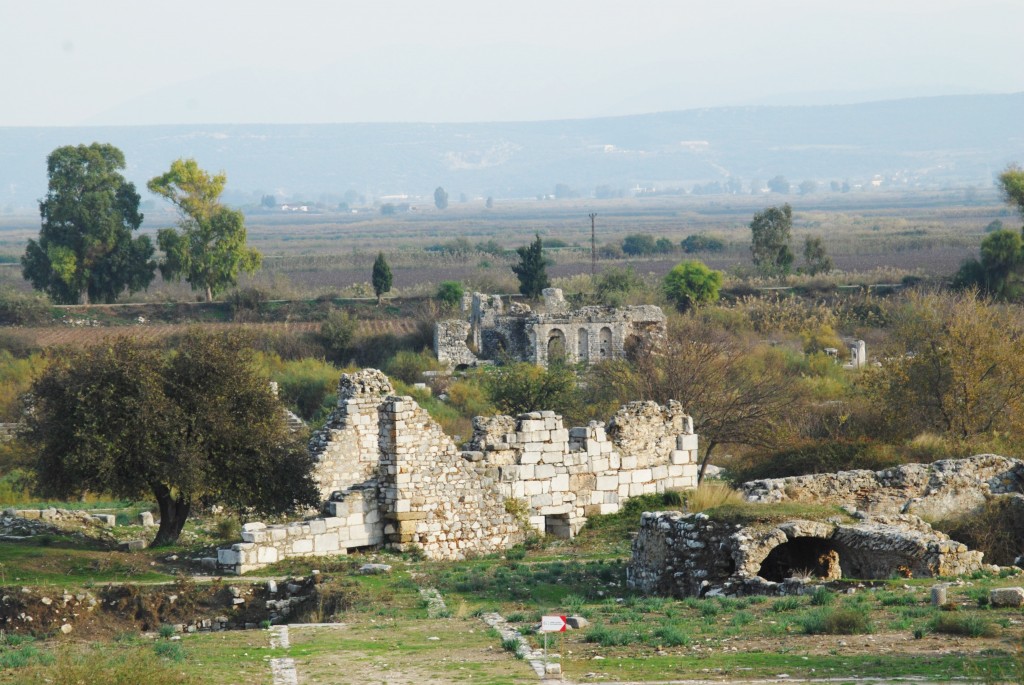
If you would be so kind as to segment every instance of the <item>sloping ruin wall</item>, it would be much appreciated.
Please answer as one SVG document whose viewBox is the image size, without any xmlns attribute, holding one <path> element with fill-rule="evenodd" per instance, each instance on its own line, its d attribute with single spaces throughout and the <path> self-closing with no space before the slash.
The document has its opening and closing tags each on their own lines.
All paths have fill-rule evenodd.
<svg viewBox="0 0 1024 685">
<path fill-rule="evenodd" d="M 698 468 L 697 435 L 679 403 L 633 402 L 621 408 L 607 425 L 592 421 L 588 426 L 565 429 L 561 417 L 551 412 L 532 412 L 517 416 L 476 417 L 469 450 L 461 450 L 411 397 L 397 397 L 383 373 L 370 369 L 340 378 L 338 407 L 324 427 L 310 439 L 310 449 L 318 461 L 316 473 L 325 502 L 325 517 L 286 525 L 246 524 L 240 542 L 218 550 L 218 563 L 223 571 L 241 573 L 291 556 L 344 554 L 351 549 L 384 544 L 400 550 L 418 548 L 430 558 L 451 559 L 502 550 L 524 539 L 529 529 L 562 537 L 575 536 L 590 515 L 615 512 L 630 496 L 695 486 Z"/>
</svg>

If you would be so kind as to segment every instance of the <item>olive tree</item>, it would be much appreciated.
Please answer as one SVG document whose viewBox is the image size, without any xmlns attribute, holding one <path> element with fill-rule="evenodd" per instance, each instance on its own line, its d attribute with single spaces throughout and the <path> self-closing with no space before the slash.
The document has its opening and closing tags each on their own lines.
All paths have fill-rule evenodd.
<svg viewBox="0 0 1024 685">
<path fill-rule="evenodd" d="M 247 341 L 237 336 L 215 336 L 194 331 L 187 333 L 176 350 L 168 352 L 129 338 L 72 352 L 55 360 L 34 384 L 25 442 L 34 453 L 36 480 L 42 493 L 65 499 L 91 491 L 134 499 L 152 496 L 160 508 L 160 525 L 153 544 L 166 545 L 176 541 L 194 505 L 202 501 L 273 515 L 317 503 L 320 497 L 312 473 L 314 462 L 305 446 L 304 436 L 288 430 L 282 406 L 270 388 L 268 380 L 257 373 Z"/>
</svg>

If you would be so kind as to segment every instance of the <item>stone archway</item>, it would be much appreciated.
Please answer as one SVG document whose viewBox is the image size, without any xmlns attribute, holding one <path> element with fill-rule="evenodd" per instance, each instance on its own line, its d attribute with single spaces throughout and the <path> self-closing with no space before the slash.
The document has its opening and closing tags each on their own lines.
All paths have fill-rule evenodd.
<svg viewBox="0 0 1024 685">
<path fill-rule="evenodd" d="M 839 580 L 842 576 L 839 551 L 830 540 L 816 537 L 799 537 L 783 543 L 773 548 L 761 564 L 757 575 L 769 581 L 780 582 L 792 577 L 805 578 L 816 578 L 826 580 Z"/>
<path fill-rule="evenodd" d="M 601 328 L 599 335 L 599 355 L 601 359 L 606 359 L 611 358 L 613 354 L 612 331 L 608 326 Z"/>
<path fill-rule="evenodd" d="M 566 339 L 562 330 L 556 328 L 551 330 L 548 336 L 547 351 L 547 358 L 549 362 L 556 360 L 565 359 L 567 350 L 566 347 Z"/>
</svg>

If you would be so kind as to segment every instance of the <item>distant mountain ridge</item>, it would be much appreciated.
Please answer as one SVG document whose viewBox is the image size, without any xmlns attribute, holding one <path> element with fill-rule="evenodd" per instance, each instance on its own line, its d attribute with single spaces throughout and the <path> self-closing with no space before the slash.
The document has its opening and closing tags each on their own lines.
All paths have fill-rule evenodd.
<svg viewBox="0 0 1024 685">
<path fill-rule="evenodd" d="M 1011 94 L 946 96 L 829 106 L 714 108 L 607 118 L 518 123 L 219 125 L 80 127 L 68 128 L 0 128 L 0 211 L 34 207 L 46 188 L 45 155 L 60 145 L 110 141 L 124 151 L 129 165 L 127 174 L 143 191 L 146 179 L 164 171 L 177 157 L 195 157 L 202 167 L 228 173 L 228 200 L 240 204 L 256 201 L 261 193 L 275 193 L 282 198 L 314 200 L 323 195 L 338 197 L 351 189 L 371 199 L 396 194 L 430 197 L 435 187 L 444 186 L 451 196 L 529 197 L 551 193 L 557 183 L 588 196 L 600 185 L 615 189 L 683 187 L 734 177 L 745 184 L 782 175 L 795 185 L 804 180 L 870 180 L 875 174 L 929 187 L 962 184 L 990 185 L 993 175 L 1011 161 L 1024 161 L 1024 93 Z"/>
</svg>

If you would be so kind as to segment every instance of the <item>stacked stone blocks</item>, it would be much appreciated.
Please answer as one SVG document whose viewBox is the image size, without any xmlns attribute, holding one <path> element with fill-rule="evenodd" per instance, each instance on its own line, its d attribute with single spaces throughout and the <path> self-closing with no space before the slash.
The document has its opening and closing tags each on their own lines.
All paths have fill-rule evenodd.
<svg viewBox="0 0 1024 685">
<path fill-rule="evenodd" d="M 310 449 L 318 462 L 316 473 L 325 501 L 323 518 L 286 525 L 247 524 L 242 541 L 218 551 L 218 564 L 222 571 L 240 573 L 292 556 L 344 554 L 353 549 L 384 544 L 400 550 L 417 548 L 433 559 L 462 559 L 468 555 L 495 552 L 522 541 L 530 529 L 563 537 L 575 536 L 589 515 L 615 513 L 629 497 L 697 485 L 697 437 L 679 403 L 634 402 L 621 408 L 607 425 L 595 421 L 584 427 L 565 428 L 561 417 L 549 411 L 474 419 L 474 435 L 466 450 L 461 450 L 412 398 L 395 396 L 385 375 L 371 369 L 341 376 L 338 407 L 323 429 L 310 439 Z"/>
</svg>

